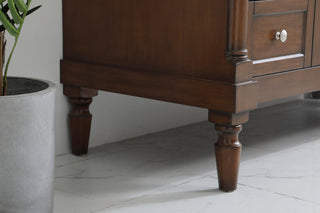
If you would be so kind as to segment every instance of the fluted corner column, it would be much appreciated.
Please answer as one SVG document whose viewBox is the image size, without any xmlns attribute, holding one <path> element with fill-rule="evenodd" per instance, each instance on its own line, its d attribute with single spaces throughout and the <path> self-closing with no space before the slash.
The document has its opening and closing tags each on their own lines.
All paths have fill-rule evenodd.
<svg viewBox="0 0 320 213">
<path fill-rule="evenodd" d="M 236 63 L 246 61 L 248 60 L 247 39 L 248 29 L 248 0 L 229 0 L 228 32 L 228 40 L 226 52 L 226 56 L 227 60 Z"/>
</svg>

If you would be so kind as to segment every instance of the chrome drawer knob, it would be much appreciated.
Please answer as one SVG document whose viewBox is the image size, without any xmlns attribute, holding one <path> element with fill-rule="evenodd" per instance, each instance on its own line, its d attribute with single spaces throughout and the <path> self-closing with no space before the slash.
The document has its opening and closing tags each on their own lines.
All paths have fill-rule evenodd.
<svg viewBox="0 0 320 213">
<path fill-rule="evenodd" d="M 283 43 L 287 41 L 288 35 L 287 31 L 286 30 L 282 30 L 281 33 L 279 32 L 276 33 L 275 38 L 277 40 L 279 40 Z"/>
</svg>

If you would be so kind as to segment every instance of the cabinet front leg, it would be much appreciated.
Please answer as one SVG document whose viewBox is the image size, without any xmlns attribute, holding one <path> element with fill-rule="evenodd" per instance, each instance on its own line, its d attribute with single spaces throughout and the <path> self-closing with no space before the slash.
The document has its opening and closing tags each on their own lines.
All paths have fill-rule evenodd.
<svg viewBox="0 0 320 213">
<path fill-rule="evenodd" d="M 72 106 L 72 109 L 68 116 L 69 120 L 69 127 L 71 139 L 71 145 L 72 153 L 78 156 L 83 155 L 88 153 L 89 138 L 90 134 L 92 116 L 89 110 L 89 107 L 92 101 L 92 97 L 96 96 L 99 92 L 97 90 L 86 88 L 74 86 L 64 85 L 64 94 L 68 97 L 70 102 Z"/>
<path fill-rule="evenodd" d="M 215 128 L 218 134 L 218 140 L 215 145 L 215 149 L 217 168 L 219 183 L 219 189 L 226 192 L 230 192 L 236 190 L 239 170 L 240 159 L 241 155 L 242 147 L 241 143 L 239 141 L 239 134 L 242 129 L 242 124 L 247 122 L 249 118 L 249 112 L 237 113 L 227 113 L 209 110 L 209 121 L 215 123 Z"/>
<path fill-rule="evenodd" d="M 228 126 L 216 125 L 215 129 L 217 130 L 218 134 L 218 140 L 215 145 L 216 160 L 218 173 L 219 185 L 220 190 L 227 192 L 234 191 L 237 187 L 238 174 L 241 154 L 242 146 L 238 139 L 238 135 L 242 129 L 242 125 L 232 126 Z"/>
</svg>

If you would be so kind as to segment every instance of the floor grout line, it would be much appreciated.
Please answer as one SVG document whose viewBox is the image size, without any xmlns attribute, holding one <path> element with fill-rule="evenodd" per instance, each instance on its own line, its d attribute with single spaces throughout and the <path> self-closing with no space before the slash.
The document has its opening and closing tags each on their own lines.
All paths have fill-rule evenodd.
<svg viewBox="0 0 320 213">
<path fill-rule="evenodd" d="M 208 177 L 217 179 L 207 174 L 204 176 L 197 176 L 194 178 L 189 180 L 179 181 L 175 184 L 171 184 L 154 189 L 145 194 L 141 195 L 137 197 L 131 198 L 117 203 L 111 204 L 110 205 L 100 209 L 92 211 L 92 212 L 89 213 L 96 213 L 100 211 L 105 210 L 131 202 L 137 200 L 142 199 L 148 197 L 154 192 L 162 191 L 170 188 L 174 188 L 190 183 L 194 181 L 200 180 Z"/>
<path fill-rule="evenodd" d="M 255 189 L 261 191 L 267 192 L 279 195 L 285 197 L 294 199 L 299 200 L 301 201 L 310 203 L 315 204 L 320 206 L 320 203 L 304 199 L 294 196 L 289 195 L 282 193 L 274 191 L 264 189 L 259 187 L 247 185 L 248 184 L 238 183 L 238 185 L 239 185 L 250 188 Z"/>
</svg>

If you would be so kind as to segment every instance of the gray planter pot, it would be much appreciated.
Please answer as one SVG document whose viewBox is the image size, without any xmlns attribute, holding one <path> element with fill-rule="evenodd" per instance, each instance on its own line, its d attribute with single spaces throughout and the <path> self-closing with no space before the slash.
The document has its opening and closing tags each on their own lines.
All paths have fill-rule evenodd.
<svg viewBox="0 0 320 213">
<path fill-rule="evenodd" d="M 0 213 L 52 213 L 53 203 L 53 188 L 54 166 L 54 134 L 55 88 L 54 84 L 46 81 L 22 78 L 8 78 L 8 96 L 0 97 Z"/>
</svg>

